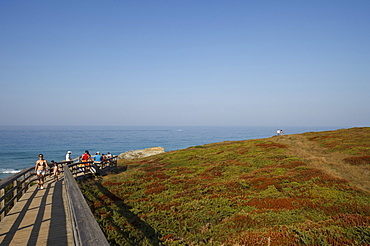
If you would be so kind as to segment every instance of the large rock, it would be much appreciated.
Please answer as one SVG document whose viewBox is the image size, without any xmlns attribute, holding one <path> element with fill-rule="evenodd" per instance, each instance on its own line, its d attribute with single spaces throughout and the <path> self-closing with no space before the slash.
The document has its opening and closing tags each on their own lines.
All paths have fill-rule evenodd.
<svg viewBox="0 0 370 246">
<path fill-rule="evenodd" d="M 153 148 L 149 148 L 140 150 L 133 150 L 122 153 L 117 157 L 118 161 L 120 159 L 134 159 L 146 157 L 163 153 L 165 152 L 163 147 L 151 147 Z"/>
</svg>

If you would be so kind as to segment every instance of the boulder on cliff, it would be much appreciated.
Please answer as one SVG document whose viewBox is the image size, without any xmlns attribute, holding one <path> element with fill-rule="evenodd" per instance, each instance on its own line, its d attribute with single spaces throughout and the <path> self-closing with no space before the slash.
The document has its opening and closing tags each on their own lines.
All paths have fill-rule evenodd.
<svg viewBox="0 0 370 246">
<path fill-rule="evenodd" d="M 118 161 L 120 159 L 134 159 L 146 157 L 163 153 L 165 152 L 163 147 L 151 147 L 153 148 L 149 148 L 140 150 L 133 150 L 122 153 L 117 157 Z"/>
</svg>

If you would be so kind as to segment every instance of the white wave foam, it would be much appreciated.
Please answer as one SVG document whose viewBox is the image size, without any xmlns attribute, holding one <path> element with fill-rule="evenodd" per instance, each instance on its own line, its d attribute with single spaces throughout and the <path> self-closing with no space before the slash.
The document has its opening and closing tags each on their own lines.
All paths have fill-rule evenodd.
<svg viewBox="0 0 370 246">
<path fill-rule="evenodd" d="M 0 169 L 0 173 L 17 173 L 21 170 L 8 169 Z"/>
</svg>

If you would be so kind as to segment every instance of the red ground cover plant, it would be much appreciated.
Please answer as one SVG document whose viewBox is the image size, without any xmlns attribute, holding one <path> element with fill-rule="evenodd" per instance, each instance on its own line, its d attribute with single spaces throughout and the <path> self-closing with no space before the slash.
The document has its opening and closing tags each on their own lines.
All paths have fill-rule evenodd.
<svg viewBox="0 0 370 246">
<path fill-rule="evenodd" d="M 358 214 L 338 214 L 332 217 L 334 221 L 338 224 L 342 226 L 356 226 L 365 227 L 369 225 L 370 223 L 370 216 L 365 216 Z"/>
<path fill-rule="evenodd" d="M 271 229 L 266 232 L 262 233 L 260 232 L 250 231 L 243 233 L 237 237 L 237 240 L 228 240 L 228 245 L 242 245 L 249 246 L 280 245 L 293 246 L 300 245 L 298 241 L 293 232 L 290 231 L 286 228 L 282 228 L 277 231 Z"/>
<path fill-rule="evenodd" d="M 252 189 L 255 190 L 260 191 L 265 190 L 270 186 L 274 185 L 278 182 L 276 178 L 274 177 L 257 177 L 255 178 L 249 179 L 250 182 L 252 186 Z"/>
<path fill-rule="evenodd" d="M 145 182 L 148 181 L 157 180 L 161 180 L 169 178 L 169 176 L 162 172 L 158 171 L 159 172 L 155 172 L 147 173 L 141 176 L 141 180 Z"/>
<path fill-rule="evenodd" d="M 370 156 L 368 155 L 366 156 L 362 156 L 352 157 L 344 158 L 344 160 L 345 162 L 350 164 L 353 165 L 362 165 L 366 164 L 370 165 Z"/>
<path fill-rule="evenodd" d="M 163 184 L 161 184 L 157 182 L 154 182 L 149 185 L 148 184 L 146 191 L 144 192 L 148 195 L 154 194 L 158 194 L 166 190 L 166 186 Z"/>
</svg>

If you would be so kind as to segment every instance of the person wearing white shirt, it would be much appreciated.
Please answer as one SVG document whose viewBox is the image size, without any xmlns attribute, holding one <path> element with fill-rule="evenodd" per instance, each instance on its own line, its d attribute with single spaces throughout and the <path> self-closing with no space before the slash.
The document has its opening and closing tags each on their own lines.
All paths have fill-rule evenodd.
<svg viewBox="0 0 370 246">
<path fill-rule="evenodd" d="M 69 151 L 68 151 L 66 155 L 66 161 L 72 161 L 71 154 L 73 152 Z"/>
</svg>

